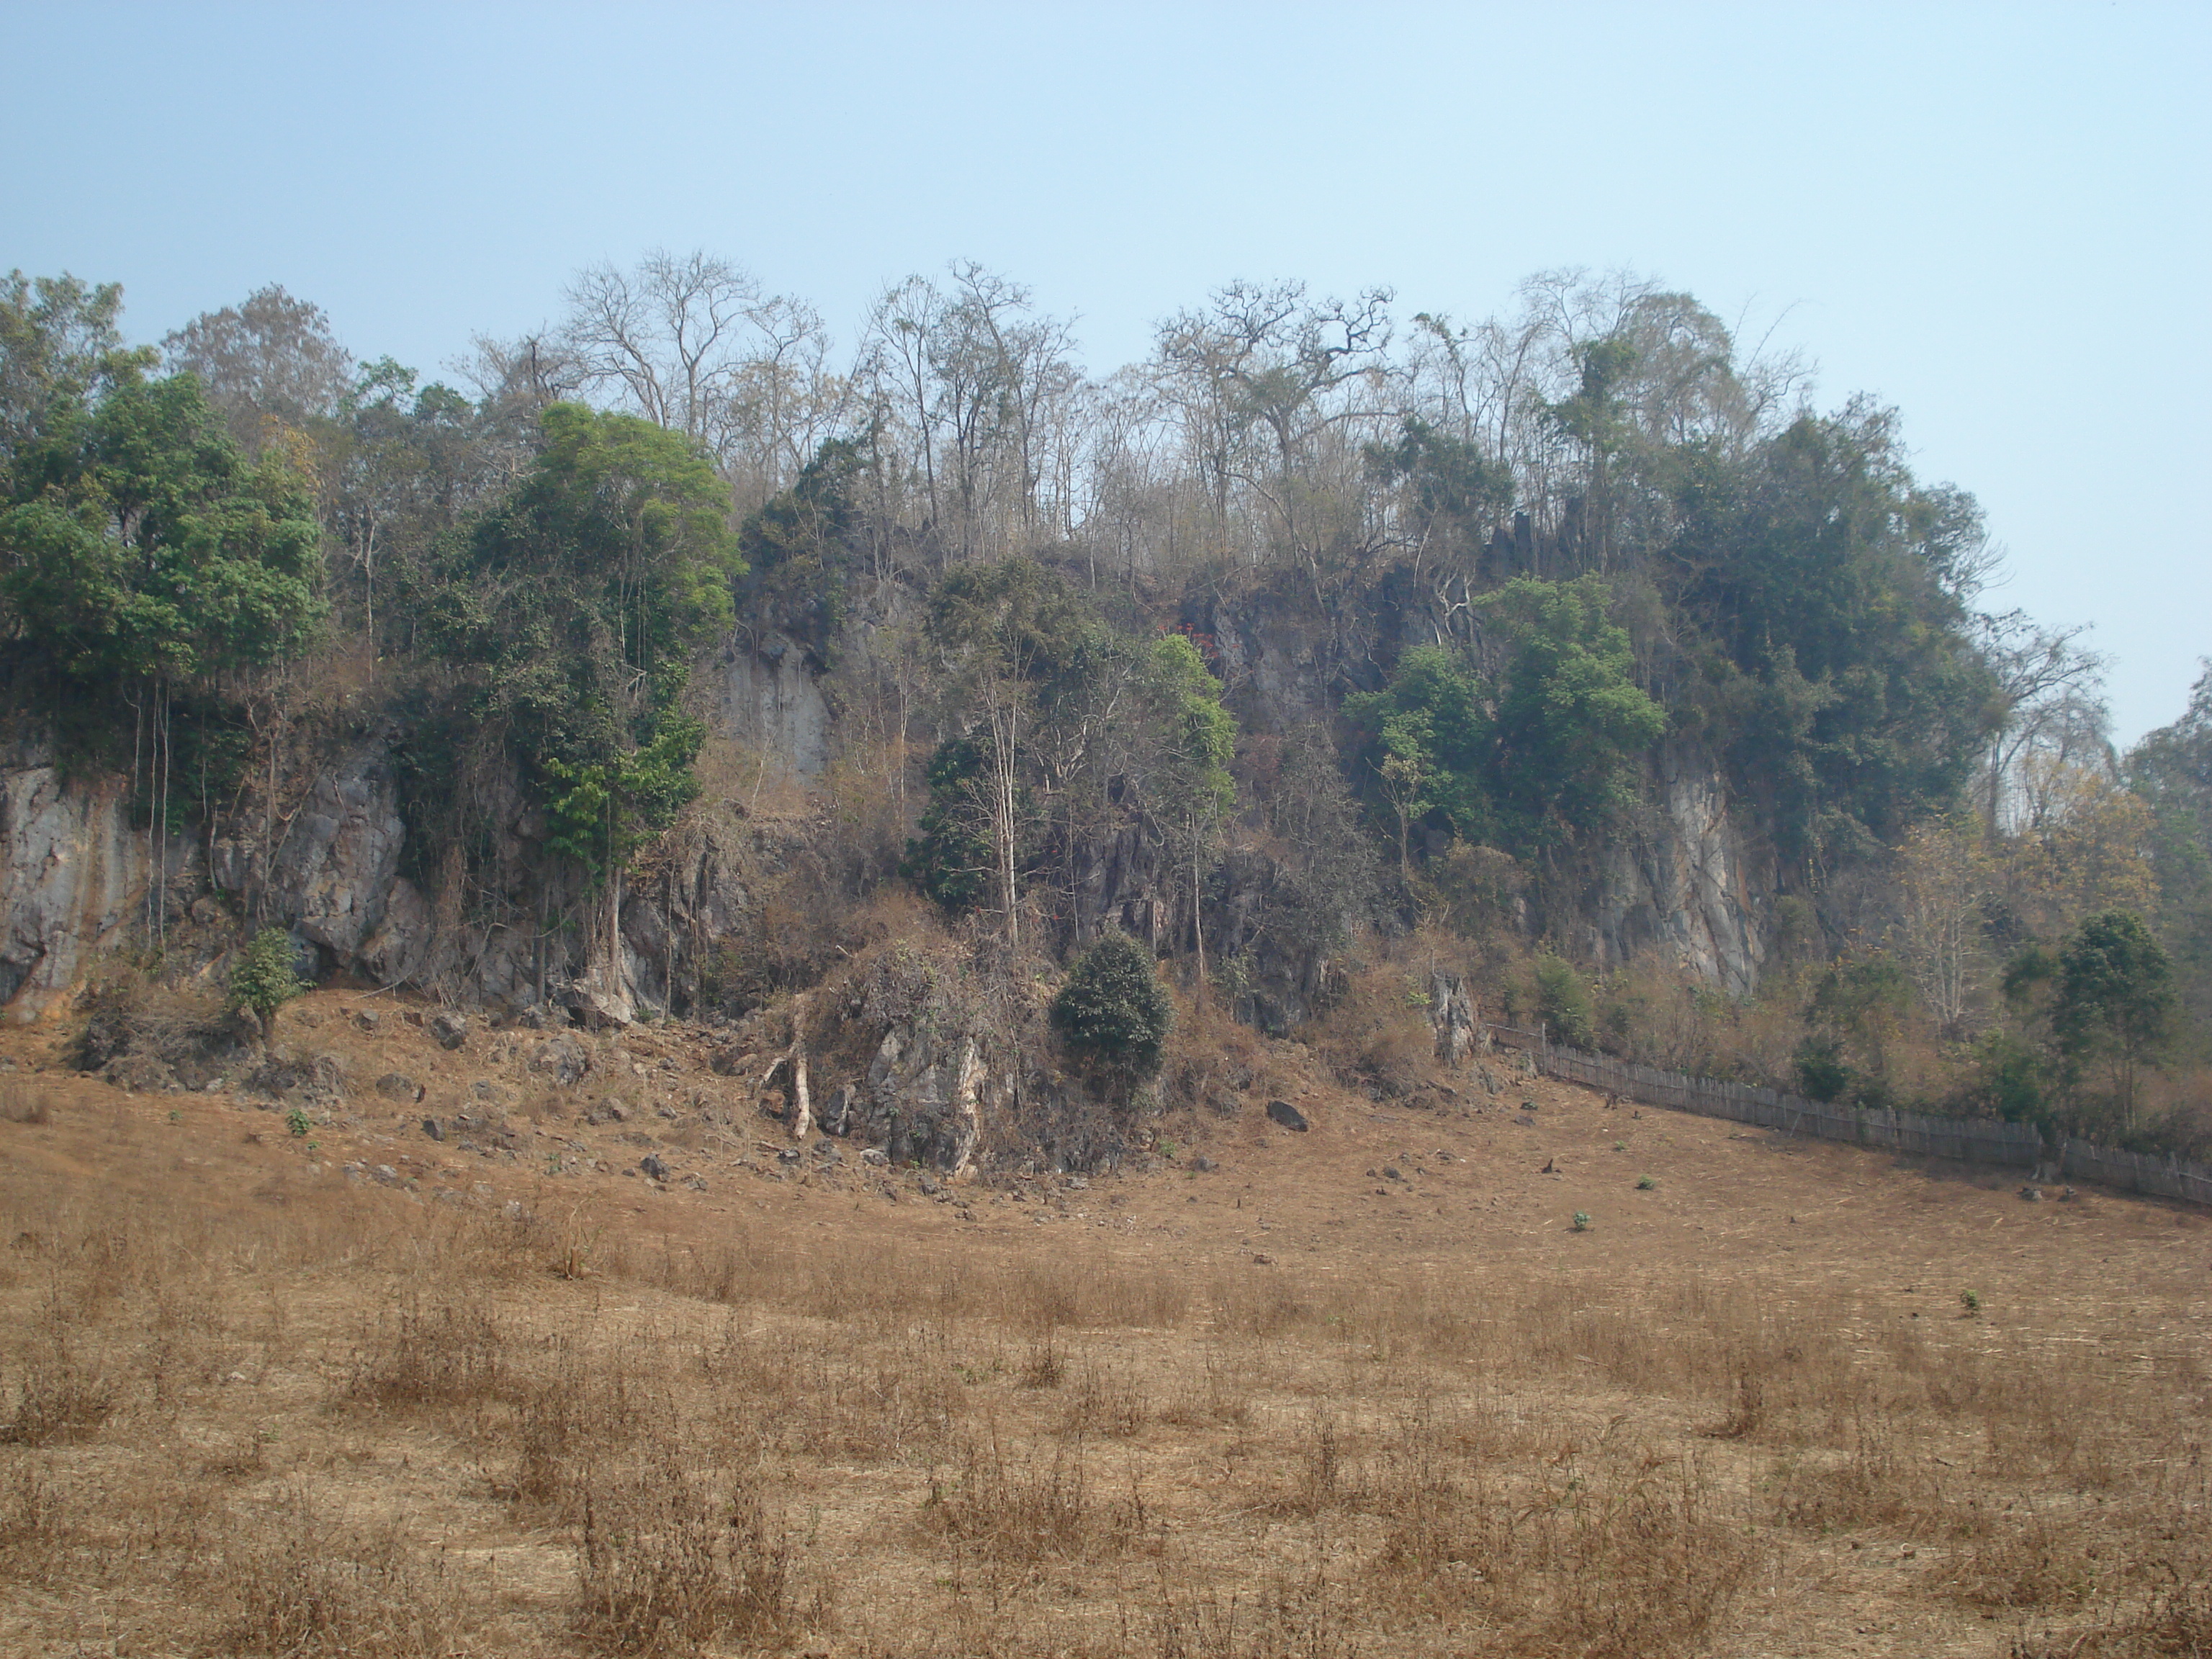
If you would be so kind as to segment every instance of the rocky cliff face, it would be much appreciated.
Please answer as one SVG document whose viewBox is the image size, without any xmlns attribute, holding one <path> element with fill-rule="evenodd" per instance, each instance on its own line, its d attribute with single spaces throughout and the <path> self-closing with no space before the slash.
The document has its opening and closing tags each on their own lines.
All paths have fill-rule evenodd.
<svg viewBox="0 0 2212 1659">
<path fill-rule="evenodd" d="M 817 776 L 829 763 L 833 747 L 832 714 L 806 650 L 782 633 L 769 633 L 755 646 L 733 637 L 724 651 L 718 665 L 720 713 L 726 731 L 740 743 L 779 762 L 785 769 L 802 777 Z"/>
<path fill-rule="evenodd" d="M 124 787 L 118 781 L 65 781 L 52 765 L 35 763 L 0 769 L 0 1007 L 11 1020 L 34 1020 L 62 1005 L 99 955 L 120 946 L 145 920 L 153 858 L 148 836 L 128 826 Z M 182 893 L 185 858 L 172 849 L 171 872 Z"/>
<path fill-rule="evenodd" d="M 368 969 L 364 956 L 374 939 L 378 965 L 402 978 L 428 942 L 416 932 L 428 908 L 412 890 L 399 894 L 398 868 L 405 836 L 396 778 L 386 744 L 374 740 L 356 747 L 314 782 L 271 860 L 269 884 L 274 907 L 301 937 L 319 946 L 332 966 Z"/>
<path fill-rule="evenodd" d="M 1747 838 L 1730 806 L 1719 768 L 1711 757 L 1690 746 L 1669 744 L 1658 753 L 1633 830 L 1607 850 L 1600 896 L 1585 926 L 1589 952 L 1598 962 L 1613 966 L 1649 948 L 1664 951 L 1706 982 L 1739 997 L 1754 990 L 1767 951 L 1767 904 L 1778 880 L 1771 853 Z"/>
<path fill-rule="evenodd" d="M 13 1019 L 35 1018 L 56 1007 L 96 957 L 150 924 L 155 894 L 173 915 L 211 892 L 240 921 L 287 926 L 319 969 L 519 1006 L 549 1001 L 596 1023 L 696 1006 L 702 963 L 716 942 L 740 933 L 758 902 L 753 872 L 775 867 L 779 854 L 732 812 L 696 812 L 629 877 L 613 928 L 612 968 L 585 981 L 589 898 L 550 866 L 519 783 L 489 811 L 501 921 L 470 914 L 457 871 L 409 878 L 408 830 L 394 752 L 398 732 L 362 731 L 287 793 L 294 808 L 268 814 L 276 845 L 261 847 L 251 823 L 209 843 L 176 836 L 157 849 L 130 819 L 117 781 L 66 780 L 40 755 L 20 753 L 0 773 L 0 1007 Z M 1587 954 L 1608 964 L 1657 947 L 1713 985 L 1741 995 L 1754 988 L 1765 957 L 1765 911 L 1777 879 L 1771 855 L 1742 830 L 1717 763 L 1691 744 L 1671 744 L 1656 757 L 1632 831 L 1607 849 L 1581 928 Z M 1204 633 L 1231 703 L 1249 732 L 1282 734 L 1325 715 L 1347 688 L 1382 678 L 1378 660 L 1437 630 L 1414 600 L 1378 592 L 1366 615 L 1320 622 L 1288 600 L 1211 601 L 1185 620 Z M 1256 844 L 1231 853 L 1212 876 L 1205 906 L 1209 960 L 1234 967 L 1239 1017 L 1279 1033 L 1296 1026 L 1326 1000 L 1331 968 L 1311 903 L 1277 857 Z M 861 608 L 840 641 L 811 643 L 775 630 L 732 636 L 716 668 L 722 732 L 799 778 L 820 775 L 835 753 L 839 732 L 822 661 L 865 648 L 864 630 L 884 618 Z M 1172 948 L 1187 948 L 1188 903 L 1139 837 L 1127 834 L 1071 854 L 1072 936 L 1082 939 L 1109 923 Z M 957 1055 L 927 1062 L 957 1079 Z"/>
</svg>

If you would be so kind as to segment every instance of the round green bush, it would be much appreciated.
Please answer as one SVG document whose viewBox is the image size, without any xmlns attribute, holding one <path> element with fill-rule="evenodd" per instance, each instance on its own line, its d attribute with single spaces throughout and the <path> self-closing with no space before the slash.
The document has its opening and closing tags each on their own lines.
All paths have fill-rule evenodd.
<svg viewBox="0 0 2212 1659">
<path fill-rule="evenodd" d="M 1080 957 L 1052 1005 L 1052 1022 L 1071 1051 L 1087 1066 L 1134 1083 L 1150 1077 L 1159 1069 L 1163 1047 L 1173 1021 L 1172 1002 L 1156 973 L 1151 952 L 1133 938 L 1109 932 Z"/>
<path fill-rule="evenodd" d="M 268 927 L 255 936 L 240 951 L 228 975 L 228 989 L 233 1006 L 246 1008 L 265 1021 L 284 1002 L 308 988 L 293 972 L 293 943 L 282 928 Z"/>
</svg>

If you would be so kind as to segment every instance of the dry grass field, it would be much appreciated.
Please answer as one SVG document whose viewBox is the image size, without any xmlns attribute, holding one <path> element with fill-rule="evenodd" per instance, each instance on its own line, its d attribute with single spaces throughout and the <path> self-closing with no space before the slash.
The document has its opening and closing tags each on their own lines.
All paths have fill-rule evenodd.
<svg viewBox="0 0 2212 1659">
<path fill-rule="evenodd" d="M 567 1091 L 532 1082 L 517 1044 L 481 1030 L 450 1055 L 385 1002 L 377 1035 L 349 1023 L 356 999 L 320 992 L 283 1017 L 343 1066 L 344 1100 L 295 1120 L 228 1093 L 131 1095 L 58 1070 L 44 1033 L 9 1034 L 0 1127 L 0 1653 L 77 1656 L 759 1654 L 1348 1659 L 1351 1655 L 2189 1655 L 2212 1652 L 2212 1220 L 2101 1192 L 2026 1203 L 2010 1179 L 1790 1141 L 1539 1083 L 1385 1106 L 1329 1088 L 1293 1044 L 1270 1048 L 1267 1074 L 1314 1121 L 1295 1134 L 1246 1109 L 1165 1126 L 1175 1146 L 1121 1176 L 933 1180 L 808 1149 L 786 1162 L 774 1127 L 672 1031 L 597 1040 L 594 1071 Z M 397 1069 L 424 1084 L 421 1103 L 392 1103 L 373 1083 Z"/>
</svg>

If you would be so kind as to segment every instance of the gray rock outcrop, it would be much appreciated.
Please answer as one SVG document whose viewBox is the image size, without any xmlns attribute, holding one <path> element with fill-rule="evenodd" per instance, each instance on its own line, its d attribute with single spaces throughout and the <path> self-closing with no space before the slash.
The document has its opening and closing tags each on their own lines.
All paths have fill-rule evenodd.
<svg viewBox="0 0 2212 1659">
<path fill-rule="evenodd" d="M 902 1024 L 885 1033 L 867 1073 L 866 1121 L 894 1163 L 918 1162 L 952 1175 L 963 1173 L 972 1162 L 982 1127 L 981 1097 L 988 1075 L 975 1036 L 961 1033 L 934 1033 Z"/>
<path fill-rule="evenodd" d="M 386 919 L 406 831 L 399 810 L 397 777 L 386 746 L 380 742 L 360 747 L 318 779 L 281 843 L 270 866 L 270 890 L 276 909 L 292 920 L 297 932 L 324 949 L 333 964 L 352 965 Z"/>
<path fill-rule="evenodd" d="M 98 956 L 119 945 L 143 911 L 151 862 L 147 836 L 128 825 L 122 781 L 65 782 L 57 768 L 39 764 L 0 770 L 0 1008 L 18 1022 L 36 1019 L 61 1006 Z"/>
</svg>

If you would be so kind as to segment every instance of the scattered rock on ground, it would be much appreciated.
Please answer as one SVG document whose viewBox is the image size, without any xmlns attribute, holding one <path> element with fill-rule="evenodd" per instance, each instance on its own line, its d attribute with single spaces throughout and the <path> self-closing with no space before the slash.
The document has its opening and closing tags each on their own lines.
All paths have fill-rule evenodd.
<svg viewBox="0 0 2212 1659">
<path fill-rule="evenodd" d="M 465 1044 L 469 1025 L 466 1017 L 449 1011 L 444 1011 L 433 1017 L 428 1023 L 428 1029 L 441 1047 L 448 1050 L 458 1050 Z"/>
<path fill-rule="evenodd" d="M 97 1075 L 112 1085 L 131 1093 L 174 1091 L 179 1086 L 174 1073 L 166 1062 L 149 1054 L 125 1054 L 106 1062 Z"/>
<path fill-rule="evenodd" d="M 393 1071 L 378 1079 L 375 1087 L 379 1095 L 386 1099 L 410 1104 L 422 1097 L 422 1091 L 410 1077 Z"/>
<path fill-rule="evenodd" d="M 1297 1108 L 1286 1100 L 1275 1099 L 1269 1102 L 1267 1108 L 1267 1115 L 1270 1120 L 1285 1127 L 1304 1133 L 1310 1127 L 1309 1121 Z"/>
</svg>

